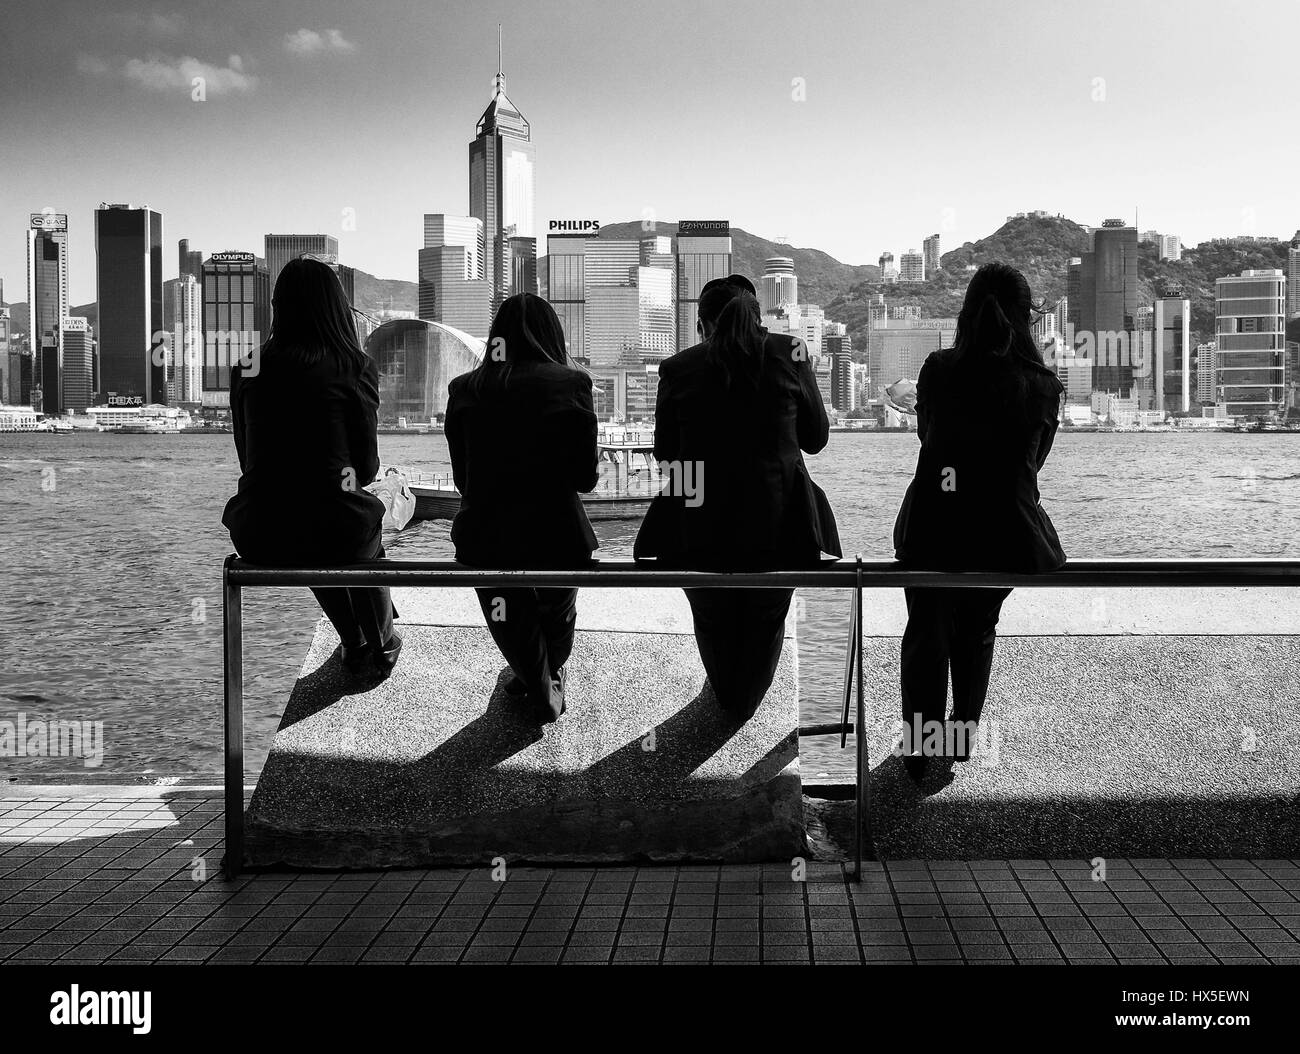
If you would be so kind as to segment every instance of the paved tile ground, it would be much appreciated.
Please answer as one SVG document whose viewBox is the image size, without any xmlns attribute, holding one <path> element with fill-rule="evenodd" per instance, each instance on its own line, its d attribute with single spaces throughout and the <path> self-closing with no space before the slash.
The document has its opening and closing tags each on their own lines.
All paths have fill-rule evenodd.
<svg viewBox="0 0 1300 1054">
<path fill-rule="evenodd" d="M 509 868 L 504 881 L 494 881 L 491 869 L 246 875 L 229 884 L 219 878 L 221 802 L 207 791 L 116 792 L 110 788 L 92 793 L 12 792 L 0 800 L 0 963 L 202 962 L 823 963 L 1300 963 L 1300 862 L 1289 860 L 1140 859 L 1108 861 L 1105 881 L 1094 881 L 1092 865 L 1082 860 L 900 861 L 868 864 L 860 885 L 839 864 L 809 863 L 804 881 L 793 881 L 790 866 Z"/>
</svg>

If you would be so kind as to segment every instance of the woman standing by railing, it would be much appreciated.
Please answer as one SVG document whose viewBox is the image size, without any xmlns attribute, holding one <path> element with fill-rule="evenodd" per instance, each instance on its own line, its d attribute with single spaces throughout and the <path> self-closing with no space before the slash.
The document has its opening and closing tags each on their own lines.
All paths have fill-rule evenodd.
<svg viewBox="0 0 1300 1054">
<path fill-rule="evenodd" d="M 1032 294 L 1023 273 L 1002 263 L 983 265 L 970 281 L 957 323 L 953 347 L 930 354 L 918 376 L 916 411 L 921 448 L 914 476 L 899 511 L 894 532 L 897 559 L 909 567 L 938 570 L 1052 571 L 1065 564 L 1065 555 L 1051 521 L 1039 503 L 1038 474 L 1046 460 L 1057 429 L 1061 383 L 1041 357 L 1030 330 Z M 969 759 L 971 737 L 982 713 L 990 678 L 998 618 L 1009 589 L 935 588 L 905 588 L 908 619 L 902 642 L 901 677 L 904 767 L 917 780 L 924 774 L 930 730 L 943 730 L 944 755 L 958 762 Z M 954 703 L 950 723 L 943 724 L 950 668 Z"/>
</svg>

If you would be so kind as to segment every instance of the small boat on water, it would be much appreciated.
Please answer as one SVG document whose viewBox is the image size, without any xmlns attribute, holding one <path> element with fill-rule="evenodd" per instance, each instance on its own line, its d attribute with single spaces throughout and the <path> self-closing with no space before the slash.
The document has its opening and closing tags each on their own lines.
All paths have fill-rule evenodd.
<svg viewBox="0 0 1300 1054">
<path fill-rule="evenodd" d="M 601 479 L 594 491 L 580 496 L 590 521 L 637 520 L 644 516 L 652 499 L 661 488 L 658 467 L 653 461 L 653 436 L 651 432 L 602 432 L 598 442 L 599 454 L 602 465 Z M 459 510 L 461 498 L 449 476 L 409 478 L 408 485 L 417 502 L 412 522 L 423 520 L 452 520 Z M 639 456 L 645 463 L 645 469 L 635 467 L 634 459 Z"/>
</svg>

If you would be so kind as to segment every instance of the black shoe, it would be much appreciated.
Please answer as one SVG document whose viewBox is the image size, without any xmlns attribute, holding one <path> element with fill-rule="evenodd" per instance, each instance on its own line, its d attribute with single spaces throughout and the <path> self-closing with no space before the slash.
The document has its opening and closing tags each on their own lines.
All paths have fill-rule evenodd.
<svg viewBox="0 0 1300 1054">
<path fill-rule="evenodd" d="M 542 723 L 552 723 L 565 713 L 567 707 L 564 694 L 564 688 L 566 677 L 565 671 L 561 669 L 550 681 L 546 700 L 537 704 L 536 708 L 538 720 Z"/>
<path fill-rule="evenodd" d="M 925 774 L 927 759 L 924 755 L 919 753 L 903 756 L 903 763 L 905 770 L 910 778 L 915 782 L 921 782 Z"/>
<path fill-rule="evenodd" d="M 527 695 L 528 691 L 526 683 L 516 674 L 511 670 L 503 685 L 502 689 L 507 696 L 513 700 L 521 699 Z"/>
<path fill-rule="evenodd" d="M 340 644 L 341 662 L 347 673 L 354 677 L 363 676 L 367 671 L 368 662 L 370 658 L 370 650 L 364 640 L 360 644 L 354 645 Z"/>
<path fill-rule="evenodd" d="M 403 645 L 402 637 L 394 630 L 382 648 L 374 649 L 372 654 L 374 663 L 381 676 L 386 677 L 392 672 L 399 658 Z"/>
</svg>

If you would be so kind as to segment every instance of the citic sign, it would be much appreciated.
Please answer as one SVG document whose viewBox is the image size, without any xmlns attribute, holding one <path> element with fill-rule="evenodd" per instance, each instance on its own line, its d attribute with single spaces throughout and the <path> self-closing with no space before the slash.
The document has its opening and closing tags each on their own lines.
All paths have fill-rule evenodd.
<svg viewBox="0 0 1300 1054">
<path fill-rule="evenodd" d="M 67 214 L 61 214 L 50 212 L 30 214 L 30 228 L 35 229 L 53 231 L 67 231 Z"/>
</svg>

